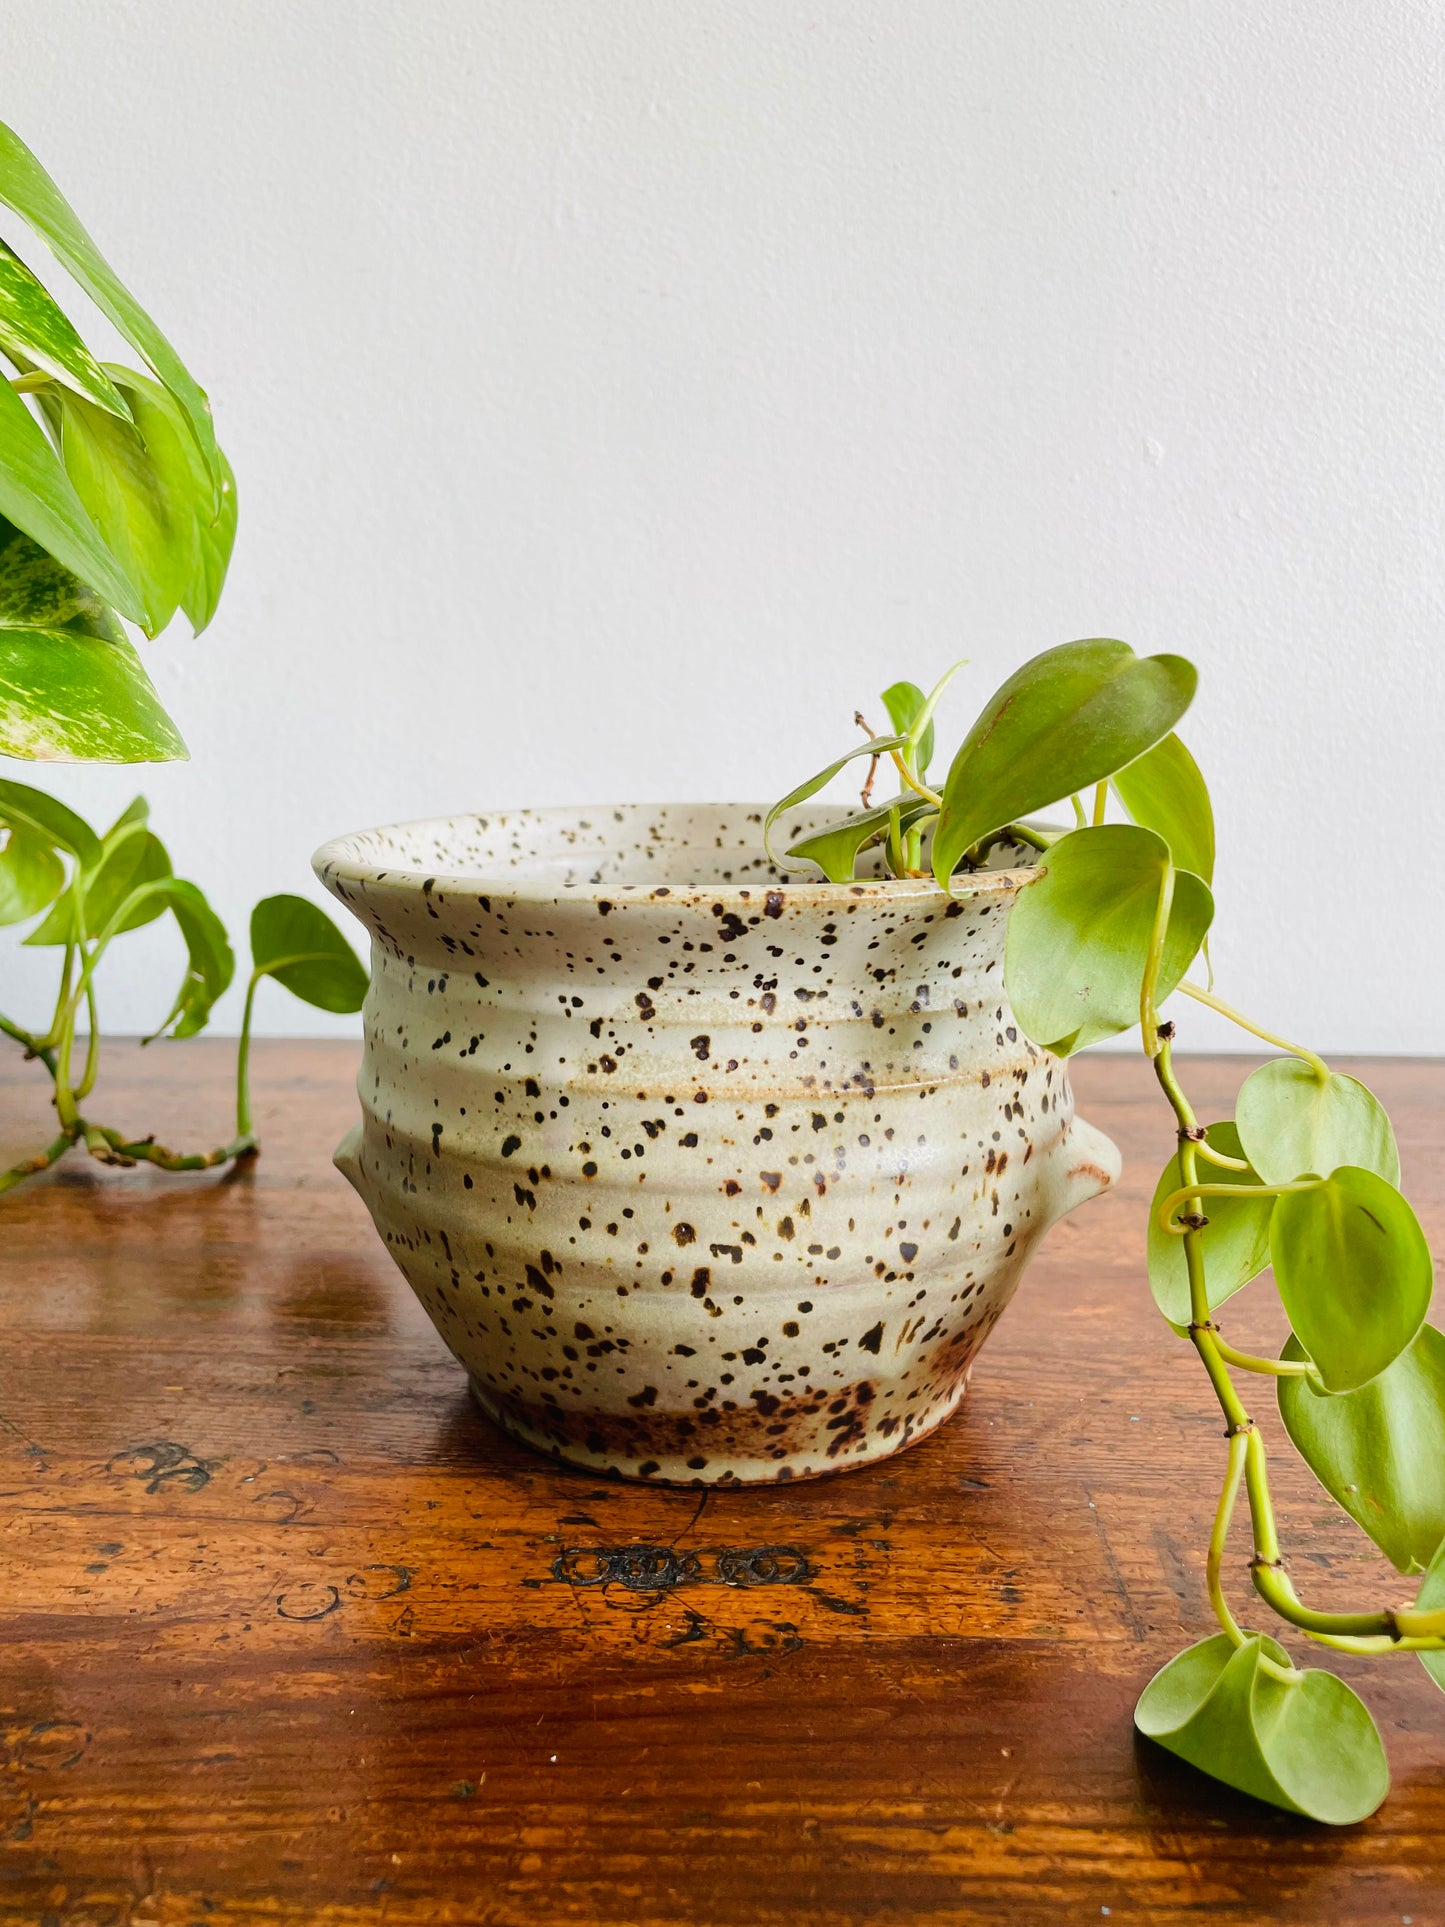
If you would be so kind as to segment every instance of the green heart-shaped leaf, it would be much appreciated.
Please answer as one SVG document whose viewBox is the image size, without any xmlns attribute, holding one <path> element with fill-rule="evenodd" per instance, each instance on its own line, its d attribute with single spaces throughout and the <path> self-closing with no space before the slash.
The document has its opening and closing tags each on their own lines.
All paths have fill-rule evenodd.
<svg viewBox="0 0 1445 1927">
<path fill-rule="evenodd" d="M 1209 793 L 1195 760 L 1177 735 L 1171 733 L 1114 777 L 1114 787 L 1133 821 L 1164 836 L 1176 867 L 1199 876 L 1212 885 L 1215 856 L 1215 828 Z"/>
<path fill-rule="evenodd" d="M 1441 1541 L 1429 1565 L 1416 1597 L 1416 1609 L 1422 1611 L 1435 1610 L 1445 1607 L 1445 1540 Z M 1445 1691 L 1445 1651 L 1430 1651 L 1419 1655 L 1426 1670 L 1441 1689 Z"/>
<path fill-rule="evenodd" d="M 1279 1410 L 1290 1438 L 1319 1481 L 1404 1574 L 1425 1569 L 1445 1535 L 1445 1335 L 1427 1323 L 1406 1350 L 1371 1382 L 1352 1392 L 1332 1394 L 1318 1390 L 1302 1375 L 1283 1376 L 1277 1380 Z M 1307 1354 L 1293 1335 L 1280 1355 L 1287 1360 L 1302 1360 Z"/>
<path fill-rule="evenodd" d="M 764 847 L 775 866 L 779 861 L 770 842 L 772 829 L 782 815 L 818 793 L 849 763 L 863 756 L 883 755 L 902 746 L 905 739 L 901 734 L 871 739 L 857 746 L 787 794 L 771 807 L 765 819 L 763 830 Z"/>
<path fill-rule="evenodd" d="M 147 1044 L 166 1033 L 180 1040 L 195 1034 L 205 1027 L 214 1004 L 230 984 L 234 971 L 234 958 L 224 927 L 196 884 L 173 876 L 144 886 L 147 901 L 156 900 L 172 911 L 187 947 L 187 969 L 173 1006 L 161 1026 L 144 1040 Z"/>
<path fill-rule="evenodd" d="M 905 831 L 915 822 L 931 812 L 933 806 L 923 799 L 906 795 L 892 799 L 889 803 L 844 819 L 837 824 L 811 834 L 789 847 L 788 858 L 815 862 L 831 882 L 846 882 L 853 877 L 858 857 L 863 848 L 887 834 L 891 812 L 897 812 L 900 831 Z"/>
<path fill-rule="evenodd" d="M 0 348 L 24 366 L 44 371 L 111 412 L 124 416 L 127 407 L 66 316 L 34 274 L 4 242 L 0 240 Z"/>
<path fill-rule="evenodd" d="M 152 637 L 165 628 L 179 607 L 185 608 L 197 632 L 211 619 L 224 579 L 236 526 L 236 494 L 224 456 L 219 508 L 213 481 L 180 405 L 162 386 L 132 371 L 112 366 L 106 369 L 128 404 L 131 420 L 121 419 L 68 392 L 58 398 L 62 458 L 79 497 L 109 547 L 144 598 L 144 628 Z"/>
<path fill-rule="evenodd" d="M 1238 1647 L 1221 1632 L 1178 1655 L 1153 1678 L 1139 1700 L 1134 1717 L 1139 1731 L 1217 1780 L 1275 1806 L 1332 1825 L 1354 1824 L 1375 1811 L 1389 1790 L 1389 1772 L 1382 1742 L 1368 1709 L 1341 1679 L 1323 1670 L 1302 1670 L 1290 1684 L 1276 1678 L 1260 1664 L 1265 1656 L 1287 1666 L 1287 1657 L 1275 1641 L 1255 1634 Z"/>
<path fill-rule="evenodd" d="M 1009 999 L 1020 1025 L 1034 1042 L 1063 1057 L 1138 1022 L 1143 979 L 1163 880 L 1169 868 L 1169 848 L 1158 834 L 1136 826 L 1116 824 L 1079 829 L 1053 843 L 1041 861 L 1040 877 L 1021 892 L 1010 913 L 1006 945 L 1006 982 Z M 1158 1003 L 1174 989 L 1200 948 L 1213 915 L 1212 893 L 1198 877 L 1178 871 L 1157 986 Z"/>
<path fill-rule="evenodd" d="M 1285 1183 L 1308 1173 L 1328 1173 L 1346 1164 L 1372 1171 L 1394 1186 L 1399 1184 L 1400 1164 L 1393 1130 L 1384 1108 L 1364 1084 L 1354 1078 L 1333 1072 L 1323 1081 L 1298 1057 L 1283 1057 L 1262 1065 L 1242 1085 L 1236 1105 L 1236 1119 L 1248 1158 L 1267 1183 Z"/>
<path fill-rule="evenodd" d="M 1270 1223 L 1274 1205 L 1272 1193 L 1257 1198 L 1220 1196 L 1203 1200 L 1208 1223 L 1198 1236 L 1203 1258 L 1209 1306 L 1214 1311 L 1270 1263 Z M 1158 1223 L 1159 1206 L 1183 1184 L 1178 1154 L 1165 1165 L 1155 1190 L 1147 1231 L 1148 1272 L 1151 1291 L 1162 1314 L 1177 1328 L 1186 1328 L 1192 1315 L 1184 1238 L 1164 1231 Z M 1199 1181 L 1257 1185 L 1262 1181 L 1252 1169 L 1241 1171 L 1216 1166 L 1199 1157 L 1196 1174 Z M 1206 1141 L 1224 1155 L 1240 1159 L 1243 1154 L 1235 1124 L 1225 1121 L 1207 1126 Z"/>
<path fill-rule="evenodd" d="M 882 693 L 882 700 L 894 730 L 901 736 L 907 736 L 926 705 L 928 698 L 922 689 L 908 681 L 898 681 Z M 931 719 L 926 725 L 919 740 L 915 762 L 916 772 L 921 776 L 925 775 L 933 757 L 935 746 L 934 726 Z"/>
<path fill-rule="evenodd" d="M 967 850 L 986 835 L 1120 771 L 1166 736 L 1192 701 L 1198 676 L 1193 664 L 1175 655 L 1139 659 L 1126 643 L 1109 640 L 1085 640 L 1050 649 L 1025 664 L 995 693 L 961 745 L 948 772 L 933 848 L 934 877 L 944 885 Z"/>
<path fill-rule="evenodd" d="M 48 838 L 27 827 L 9 828 L 0 851 L 0 926 L 24 921 L 44 910 L 52 903 L 64 883 L 65 873 L 63 861 Z"/>
<path fill-rule="evenodd" d="M 1433 1259 L 1417 1218 L 1405 1198 L 1375 1172 L 1345 1165 L 1309 1189 L 1279 1195 L 1271 1222 L 1271 1255 L 1278 1291 L 1294 1331 L 1330 1392 L 1353 1392 L 1385 1371 L 1414 1340 L 1426 1318 L 1433 1289 Z"/>
<path fill-rule="evenodd" d="M 102 850 L 101 842 L 89 825 L 67 806 L 45 792 L 0 778 L 0 824 L 30 829 L 88 866 L 100 861 Z"/>
<path fill-rule="evenodd" d="M 125 899 L 145 884 L 171 877 L 171 861 L 163 844 L 146 826 L 144 815 L 136 816 L 134 804 L 104 839 L 104 854 L 98 867 L 82 879 L 84 894 L 84 931 L 80 930 L 77 909 L 80 900 L 73 882 L 41 925 L 24 940 L 28 946 L 59 946 L 76 940 L 79 935 L 94 937 L 107 930 L 115 937 L 143 926 L 162 916 L 168 906 L 162 896 L 150 895 L 126 914 L 118 924 L 111 926 Z"/>
<path fill-rule="evenodd" d="M 220 463 L 207 400 L 167 339 L 114 273 L 55 184 L 30 150 L 10 128 L 0 123 L 0 202 L 12 208 L 47 244 L 76 281 L 182 404 L 203 457 L 220 487 Z"/>
<path fill-rule="evenodd" d="M 296 997 L 317 1008 L 344 1014 L 360 1010 L 368 988 L 368 973 L 338 929 L 321 909 L 303 897 L 281 894 L 262 900 L 254 908 L 249 929 L 255 973 L 272 976 Z"/>
</svg>

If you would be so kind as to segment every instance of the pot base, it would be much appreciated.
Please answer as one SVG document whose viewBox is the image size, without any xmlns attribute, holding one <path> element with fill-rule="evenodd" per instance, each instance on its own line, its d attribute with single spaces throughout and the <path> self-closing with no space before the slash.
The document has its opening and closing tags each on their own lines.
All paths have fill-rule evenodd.
<svg viewBox="0 0 1445 1927">
<path fill-rule="evenodd" d="M 469 1392 L 482 1413 L 510 1437 L 549 1457 L 602 1476 L 650 1484 L 696 1488 L 773 1484 L 824 1478 L 869 1466 L 891 1457 L 932 1434 L 956 1412 L 969 1386 L 971 1364 L 953 1388 L 916 1420 L 905 1421 L 892 1436 L 875 1431 L 845 1444 L 834 1438 L 833 1449 L 763 1457 L 719 1454 L 697 1465 L 698 1453 L 685 1457 L 661 1449 L 650 1457 L 643 1442 L 634 1456 L 609 1449 L 601 1439 L 567 1436 L 549 1407 L 519 1409 L 515 1401 L 497 1397 L 469 1374 Z"/>
</svg>

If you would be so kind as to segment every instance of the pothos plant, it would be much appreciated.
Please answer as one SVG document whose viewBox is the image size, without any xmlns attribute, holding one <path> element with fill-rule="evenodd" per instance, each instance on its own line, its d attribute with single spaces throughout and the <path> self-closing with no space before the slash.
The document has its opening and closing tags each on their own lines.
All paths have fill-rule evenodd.
<svg viewBox="0 0 1445 1927">
<path fill-rule="evenodd" d="M 1238 1619 L 1224 1584 L 1226 1546 L 1241 1487 L 1248 1502 L 1253 1593 L 1285 1625 L 1324 1647 L 1355 1654 L 1414 1654 L 1445 1688 L 1445 1335 L 1426 1322 L 1433 1288 L 1432 1254 L 1403 1193 L 1394 1130 L 1377 1097 L 1308 1048 L 1277 1037 L 1186 974 L 1205 950 L 1213 915 L 1214 823 L 1207 786 L 1175 728 L 1196 693 L 1196 669 L 1180 656 L 1139 657 L 1121 641 L 1087 639 L 1050 650 L 1023 665 L 987 702 L 939 782 L 932 779 L 935 707 L 954 670 L 929 694 L 903 681 L 882 694 L 891 729 L 857 744 L 771 810 L 766 832 L 858 757 L 871 759 L 861 807 L 773 856 L 783 866 L 812 862 L 832 881 L 850 880 L 860 860 L 958 892 L 1002 843 L 1033 848 L 1036 874 L 1014 901 L 1006 937 L 1006 993 L 1025 1035 L 1060 1058 L 1136 1026 L 1172 1118 L 1174 1145 L 1155 1187 L 1147 1236 L 1148 1277 L 1157 1308 L 1202 1364 L 1225 1422 L 1223 1480 L 1206 1559 L 1207 1590 L 1220 1630 L 1171 1660 L 1145 1688 L 1134 1715 L 1141 1731 L 1209 1775 L 1282 1808 L 1338 1825 L 1367 1817 L 1389 1790 L 1381 1736 L 1362 1700 L 1333 1672 L 1298 1666 L 1270 1634 Z M 1286 1564 L 1270 1490 L 1265 1441 L 1240 1389 L 1252 1379 L 1273 1383 L 1286 1433 L 1322 1484 L 1402 1574 L 1423 1575 L 1413 1601 L 1326 1612 L 1300 1598 Z M 1243 1080 L 1232 1119 L 1198 1120 L 1161 1006 L 1175 992 L 1225 1016 L 1280 1053 Z M 1229 1298 L 1269 1268 L 1292 1331 L 1278 1358 L 1253 1356 L 1227 1342 L 1217 1313 Z M 873 777 L 884 762 L 897 773 L 897 795 L 873 805 Z M 1048 826 L 1034 815 L 1055 805 L 1072 812 L 1073 828 Z"/>
<path fill-rule="evenodd" d="M 25 223 L 144 361 L 149 373 L 98 361 L 40 279 L 0 237 L 0 756 L 131 763 L 184 758 L 186 747 L 148 678 L 125 624 L 156 637 L 181 610 L 199 634 L 217 609 L 236 532 L 236 490 L 205 396 L 163 334 L 111 269 L 50 177 L 18 136 L 0 124 L 0 203 Z M 95 1086 L 100 1051 L 96 975 L 115 940 L 169 912 L 185 944 L 186 966 L 175 1002 L 157 1033 L 184 1038 L 200 1030 L 235 972 L 226 931 L 196 884 L 177 877 L 139 797 L 102 836 L 63 803 L 29 786 L 0 780 L 0 924 L 35 923 L 26 941 L 59 951 L 59 989 L 50 1019 L 30 1027 L 0 1015 L 0 1029 L 50 1072 L 59 1132 L 49 1145 L 0 1175 L 2 1193 L 78 1145 L 105 1162 L 199 1169 L 254 1152 L 247 1069 L 256 986 L 268 975 L 314 1006 L 358 1009 L 367 985 L 363 967 L 324 913 L 305 899 L 280 895 L 259 903 L 251 919 L 252 969 L 239 1041 L 236 1136 L 216 1151 L 178 1154 L 148 1138 L 95 1122 L 83 1109 Z M 80 1066 L 75 1061 L 82 1018 L 89 1032 Z"/>
</svg>

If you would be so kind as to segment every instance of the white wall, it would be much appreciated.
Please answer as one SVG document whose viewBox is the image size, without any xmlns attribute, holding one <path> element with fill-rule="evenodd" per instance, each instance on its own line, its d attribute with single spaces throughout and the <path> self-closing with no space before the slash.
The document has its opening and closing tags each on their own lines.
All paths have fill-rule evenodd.
<svg viewBox="0 0 1445 1927">
<path fill-rule="evenodd" d="M 6 0 L 0 113 L 34 145 L 207 386 L 241 485 L 241 534 L 226 602 L 201 642 L 169 634 L 147 656 L 196 758 L 186 768 L 55 774 L 61 794 L 104 815 L 143 781 L 174 854 L 238 924 L 259 893 L 309 886 L 308 853 L 335 830 L 463 806 L 775 794 L 850 739 L 853 706 L 900 672 L 927 681 L 958 653 L 976 664 L 951 713 L 957 724 L 1019 657 L 1071 636 L 1105 633 L 1198 659 L 1204 690 L 1186 732 L 1213 782 L 1221 816 L 1220 989 L 1324 1049 L 1445 1050 L 1445 890 L 1435 806 L 1442 716 L 1442 20 L 1423 0 L 608 0 Z M 169 1000 L 170 955 L 157 934 L 118 954 L 106 1021 L 139 1029 Z M 39 1015 L 40 959 L 1 945 L 5 1002 Z M 264 1026 L 315 1031 L 329 1022 L 273 993 Z M 1224 1036 L 1189 1013 L 1186 1044 Z"/>
</svg>

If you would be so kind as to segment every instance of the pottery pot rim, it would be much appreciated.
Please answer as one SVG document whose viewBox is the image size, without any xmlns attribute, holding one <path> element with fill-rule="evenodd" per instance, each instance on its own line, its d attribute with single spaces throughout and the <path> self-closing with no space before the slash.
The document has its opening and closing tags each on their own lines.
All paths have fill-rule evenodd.
<svg viewBox="0 0 1445 1927">
<path fill-rule="evenodd" d="M 481 868 L 452 871 L 399 859 L 385 865 L 359 860 L 355 851 L 366 840 L 382 836 L 438 834 L 462 824 L 558 825 L 586 817 L 602 818 L 615 811 L 664 813 L 714 810 L 757 816 L 761 848 L 761 824 L 771 805 L 749 802 L 677 801 L 608 803 L 462 812 L 404 820 L 343 833 L 324 842 L 310 859 L 315 873 L 329 888 L 338 882 L 403 896 L 420 896 L 436 889 L 483 895 L 522 904 L 553 905 L 604 901 L 613 906 L 653 904 L 660 898 L 681 907 L 721 901 L 750 903 L 767 892 L 783 891 L 790 906 L 824 908 L 850 902 L 925 902 L 946 895 L 932 878 L 864 877 L 836 884 L 820 876 L 781 877 L 766 873 L 731 882 L 702 882 L 662 877 L 634 883 L 560 880 L 557 876 Z M 1033 866 L 975 872 L 955 883 L 954 898 L 1011 894 L 1037 879 L 1039 871 Z"/>
</svg>

